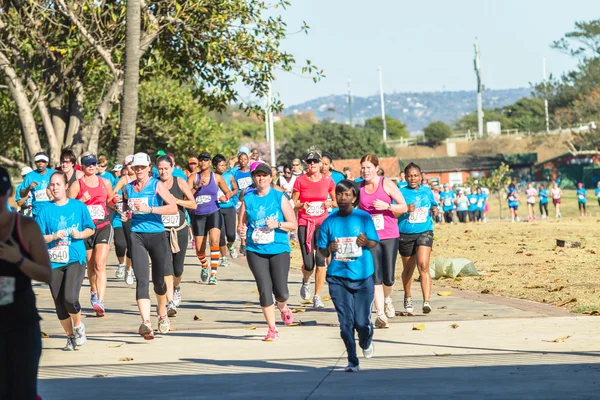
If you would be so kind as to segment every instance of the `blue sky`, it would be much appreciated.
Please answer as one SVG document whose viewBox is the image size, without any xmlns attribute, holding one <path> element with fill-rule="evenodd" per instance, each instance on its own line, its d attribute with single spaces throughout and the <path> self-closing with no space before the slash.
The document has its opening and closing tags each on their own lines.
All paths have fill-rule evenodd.
<svg viewBox="0 0 600 400">
<path fill-rule="evenodd" d="M 355 96 L 366 96 L 378 93 L 377 66 L 382 66 L 385 92 L 457 90 L 475 90 L 475 76 L 473 70 L 473 45 L 475 37 L 479 38 L 482 56 L 484 84 L 493 89 L 528 87 L 530 82 L 540 81 L 542 74 L 542 58 L 546 56 L 548 73 L 558 75 L 575 67 L 576 60 L 549 47 L 551 43 L 573 29 L 575 21 L 597 19 L 600 13 L 600 0 L 376 0 L 291 0 L 292 6 L 283 14 L 290 32 L 297 31 L 304 20 L 310 27 L 309 33 L 291 35 L 283 42 L 283 48 L 294 54 L 300 65 L 307 58 L 323 69 L 327 77 L 317 84 L 308 79 L 282 72 L 277 74 L 272 88 L 288 106 L 318 97 L 347 92 L 348 76 L 352 81 L 352 90 Z"/>
</svg>

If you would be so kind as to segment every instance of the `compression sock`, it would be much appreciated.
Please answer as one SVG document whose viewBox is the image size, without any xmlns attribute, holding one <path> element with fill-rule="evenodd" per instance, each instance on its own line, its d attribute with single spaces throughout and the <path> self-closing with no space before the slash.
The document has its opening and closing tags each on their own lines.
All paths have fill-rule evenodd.
<svg viewBox="0 0 600 400">
<path fill-rule="evenodd" d="M 220 247 L 218 246 L 210 246 L 211 275 L 216 275 L 220 257 Z"/>
</svg>

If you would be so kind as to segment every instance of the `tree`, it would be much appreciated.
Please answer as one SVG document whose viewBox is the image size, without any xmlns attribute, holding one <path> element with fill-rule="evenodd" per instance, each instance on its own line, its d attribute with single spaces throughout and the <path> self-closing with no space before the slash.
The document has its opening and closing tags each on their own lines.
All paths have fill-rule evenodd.
<svg viewBox="0 0 600 400">
<path fill-rule="evenodd" d="M 335 159 L 346 159 L 359 158 L 368 153 L 374 153 L 381 157 L 395 155 L 394 151 L 381 142 L 380 133 L 363 127 L 353 127 L 349 125 L 325 122 L 322 122 L 312 126 L 310 130 L 296 134 L 282 146 L 278 159 L 291 161 L 295 158 L 301 158 L 306 156 L 308 148 L 312 145 L 316 146 L 319 150 L 330 152 Z"/>
<path fill-rule="evenodd" d="M 461 118 L 454 122 L 455 128 L 460 131 L 466 131 L 470 130 L 474 133 L 478 131 L 478 124 L 476 111 L 465 115 Z M 484 109 L 484 122 L 493 121 L 498 121 L 501 123 L 502 129 L 510 129 L 512 128 L 510 120 L 506 116 L 502 114 L 502 110 L 494 109 Z"/>
<path fill-rule="evenodd" d="M 499 201 L 500 219 L 503 219 L 502 203 L 506 197 L 505 187 L 511 182 L 510 174 L 512 171 L 508 165 L 501 163 L 502 164 L 487 177 L 481 177 L 477 178 L 471 177 L 467 182 L 467 186 L 473 186 L 475 179 L 479 181 L 478 185 L 489 189 L 490 193 L 495 195 Z"/>
<path fill-rule="evenodd" d="M 439 144 L 452 136 L 453 132 L 452 128 L 448 125 L 441 121 L 431 122 L 427 127 L 424 128 L 424 137 L 429 141 L 435 144 Z"/>
<path fill-rule="evenodd" d="M 386 126 L 386 130 L 387 134 L 390 139 L 396 139 L 405 138 L 409 137 L 409 133 L 406 125 L 400 121 L 385 114 Z M 383 128 L 383 121 L 381 117 L 373 117 L 365 120 L 365 127 L 373 130 L 378 132 L 382 132 Z"/>
<path fill-rule="evenodd" d="M 503 107 L 501 110 L 502 114 L 508 119 L 507 129 L 517 129 L 521 131 L 541 132 L 545 130 L 545 117 L 544 100 L 537 98 L 521 98 L 511 105 Z"/>
</svg>

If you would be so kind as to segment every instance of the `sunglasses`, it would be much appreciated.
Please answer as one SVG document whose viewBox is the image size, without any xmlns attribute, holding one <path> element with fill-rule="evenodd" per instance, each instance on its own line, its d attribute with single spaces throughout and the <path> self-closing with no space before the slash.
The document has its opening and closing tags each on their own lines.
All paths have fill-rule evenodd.
<svg viewBox="0 0 600 400">
<path fill-rule="evenodd" d="M 199 163 L 192 162 L 187 165 L 196 165 Z"/>
<path fill-rule="evenodd" d="M 199 161 L 202 162 L 207 162 L 211 160 L 208 158 L 200 158 Z"/>
<path fill-rule="evenodd" d="M 314 159 L 310 159 L 312 160 L 308 160 L 304 161 L 307 162 L 305 163 L 309 165 L 311 164 L 315 164 L 319 163 L 319 161 Z"/>
<path fill-rule="evenodd" d="M 85 167 L 96 166 L 97 166 L 97 163 L 92 163 L 85 165 Z"/>
</svg>

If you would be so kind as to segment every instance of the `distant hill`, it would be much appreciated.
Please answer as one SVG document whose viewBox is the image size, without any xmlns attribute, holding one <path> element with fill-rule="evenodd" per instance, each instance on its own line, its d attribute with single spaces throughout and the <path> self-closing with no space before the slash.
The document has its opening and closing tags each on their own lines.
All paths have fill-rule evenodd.
<svg viewBox="0 0 600 400">
<path fill-rule="evenodd" d="M 422 92 L 394 93 L 385 95 L 385 111 L 387 115 L 400 120 L 407 125 L 410 132 L 414 133 L 420 131 L 431 122 L 440 120 L 450 124 L 463 116 L 476 110 L 476 91 L 445 91 L 443 92 Z M 327 97 L 322 97 L 299 104 L 287 107 L 283 113 L 287 115 L 312 111 L 319 120 L 331 120 L 341 123 L 348 123 L 347 95 L 332 95 Z M 484 108 L 493 108 L 500 107 L 510 104 L 523 97 L 530 96 L 530 88 L 517 88 L 516 89 L 494 90 L 486 90 L 483 95 Z M 365 119 L 381 115 L 379 94 L 368 97 L 353 97 L 353 124 L 363 124 Z"/>
</svg>

